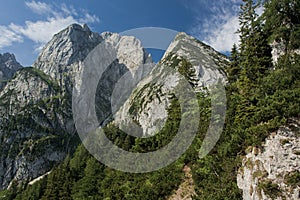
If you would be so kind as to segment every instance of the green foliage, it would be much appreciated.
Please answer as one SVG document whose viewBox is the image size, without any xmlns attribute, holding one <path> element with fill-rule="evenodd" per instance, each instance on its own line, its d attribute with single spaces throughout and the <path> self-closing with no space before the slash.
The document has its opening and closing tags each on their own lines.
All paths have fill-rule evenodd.
<svg viewBox="0 0 300 200">
<path fill-rule="evenodd" d="M 55 90 L 55 91 L 59 91 L 59 86 L 50 76 L 46 74 L 42 71 L 36 68 L 32 67 L 25 67 L 20 70 L 22 71 L 26 71 L 29 75 L 33 75 L 39 78 L 47 83 L 50 87 L 51 88 Z"/>
<path fill-rule="evenodd" d="M 265 8 L 264 16 L 266 20 L 266 30 L 272 33 L 269 39 L 270 42 L 276 41 L 278 42 L 283 41 L 285 48 L 285 52 L 287 53 L 291 50 L 300 48 L 300 40 L 299 42 L 300 34 L 300 11 L 299 13 L 300 7 L 300 2 L 297 0 L 293 1 L 289 0 L 271 0 L 273 1 L 268 1 L 264 4 Z"/>
<path fill-rule="evenodd" d="M 296 187 L 300 185 L 300 173 L 299 171 L 295 171 L 284 177 L 284 181 L 285 183 L 294 187 Z"/>
<path fill-rule="evenodd" d="M 102 199 L 103 197 L 100 186 L 102 181 L 105 175 L 103 174 L 104 166 L 99 164 L 98 161 L 93 158 L 89 158 L 87 161 L 84 171 L 84 175 L 81 179 L 74 183 L 74 185 L 72 189 L 72 198 L 75 199 L 81 200 L 82 199 Z"/>
<path fill-rule="evenodd" d="M 238 48 L 236 44 L 235 43 L 231 50 L 230 61 L 231 61 L 226 71 L 227 71 L 228 78 L 230 83 L 233 83 L 239 79 L 241 69 L 240 65 Z"/>
<path fill-rule="evenodd" d="M 175 53 L 169 53 L 162 63 L 162 64 L 166 64 L 166 65 L 175 69 L 177 69 L 178 72 L 190 83 L 192 87 L 196 87 L 197 85 L 197 79 L 196 72 L 194 68 L 190 62 L 186 59 L 182 57 L 177 56 Z"/>
<path fill-rule="evenodd" d="M 217 145 L 208 156 L 201 160 L 197 160 L 193 167 L 194 179 L 196 181 L 198 197 L 195 199 L 241 199 L 241 192 L 236 185 L 236 172 L 241 163 L 240 157 L 237 155 L 243 154 L 248 146 L 260 146 L 267 136 L 281 125 L 285 123 L 289 117 L 295 116 L 299 116 L 300 95 L 299 56 L 288 52 L 280 58 L 277 65 L 272 70 L 271 50 L 268 44 L 273 31 L 276 31 L 276 26 L 271 30 L 267 28 L 263 22 L 267 18 L 258 18 L 254 11 L 257 6 L 250 0 L 245 0 L 242 9 L 240 16 L 240 27 L 239 31 L 241 39 L 240 49 L 237 52 L 236 46 L 233 47 L 231 60 L 232 62 L 227 70 L 230 85 L 227 86 L 228 102 L 227 109 L 226 126 Z M 279 194 L 278 187 L 266 182 L 260 186 L 274 194 Z M 269 1 L 274 4 L 277 1 Z"/>
<path fill-rule="evenodd" d="M 32 185 L 27 184 L 24 190 L 17 195 L 15 199 L 18 200 L 28 199 L 29 200 L 34 200 L 41 199 L 42 196 L 44 192 L 46 186 L 47 178 L 45 178 L 40 181 L 37 182 Z"/>
<path fill-rule="evenodd" d="M 259 189 L 263 190 L 265 194 L 269 196 L 270 198 L 274 199 L 280 196 L 282 192 L 280 190 L 278 185 L 274 183 L 273 183 L 270 181 L 266 181 L 264 182 L 260 182 L 258 186 Z"/>
</svg>

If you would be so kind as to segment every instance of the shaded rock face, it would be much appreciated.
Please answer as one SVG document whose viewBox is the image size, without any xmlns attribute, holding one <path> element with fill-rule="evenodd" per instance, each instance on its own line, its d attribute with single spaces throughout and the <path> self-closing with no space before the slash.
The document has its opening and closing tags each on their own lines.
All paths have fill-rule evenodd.
<svg viewBox="0 0 300 200">
<path fill-rule="evenodd" d="M 299 119 L 290 119 L 289 125 L 279 128 L 279 130 L 271 134 L 266 140 L 263 146 L 263 149 L 259 149 L 254 147 L 249 147 L 248 152 L 243 161 L 242 167 L 239 170 L 237 181 L 238 187 L 243 190 L 243 199 L 248 200 L 294 199 L 300 199 L 300 184 L 299 180 L 300 174 L 300 123 Z"/>
<path fill-rule="evenodd" d="M 0 90 L 5 86 L 6 82 L 12 78 L 16 71 L 22 68 L 22 67 L 16 60 L 14 55 L 9 53 L 3 53 L 5 54 L 0 54 Z"/>
<path fill-rule="evenodd" d="M 88 27 L 74 24 L 57 34 L 53 38 L 45 47 L 37 60 L 32 67 L 27 67 L 17 72 L 13 79 L 10 80 L 0 93 L 0 139 L 1 143 L 0 148 L 0 189 L 6 188 L 11 184 L 12 180 L 22 181 L 31 180 L 49 171 L 58 162 L 62 161 L 65 157 L 67 152 L 76 147 L 78 141 L 72 117 L 71 100 L 71 95 L 72 85 L 77 72 L 80 71 L 80 63 L 91 50 L 104 39 L 98 34 L 91 32 Z M 12 65 L 10 65 L 13 70 L 17 68 Z"/>
</svg>

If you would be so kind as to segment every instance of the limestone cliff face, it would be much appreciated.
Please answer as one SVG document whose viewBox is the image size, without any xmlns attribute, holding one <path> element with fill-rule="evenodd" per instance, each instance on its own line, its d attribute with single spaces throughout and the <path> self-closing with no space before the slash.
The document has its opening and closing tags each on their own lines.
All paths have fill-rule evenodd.
<svg viewBox="0 0 300 200">
<path fill-rule="evenodd" d="M 71 102 L 71 96 L 72 84 L 77 72 L 81 70 L 79 64 L 92 49 L 103 40 L 99 34 L 93 33 L 87 27 L 74 24 L 57 34 L 53 38 L 45 47 L 37 60 L 32 67 L 27 67 L 17 72 L 13 79 L 10 80 L 0 93 L 0 139 L 1 143 L 0 148 L 0 189 L 6 188 L 11 184 L 13 180 L 20 181 L 29 181 L 49 171 L 58 162 L 62 161 L 69 150 L 76 147 L 76 133 L 72 117 Z"/>
<path fill-rule="evenodd" d="M 53 80 L 38 69 L 30 68 L 24 68 L 16 73 L 15 77 L 8 83 L 0 93 L 0 139 L 1 143 L 0 148 L 0 188 L 5 188 L 9 186 L 12 180 L 23 181 L 29 180 L 38 176 L 50 170 L 53 165 L 63 159 L 68 151 L 70 142 L 73 140 L 74 132 L 71 121 L 69 119 L 70 115 L 66 101 L 66 97 L 62 95 L 59 87 Z"/>
<path fill-rule="evenodd" d="M 280 127 L 278 131 L 274 132 L 268 137 L 263 145 L 263 149 L 259 149 L 254 147 L 249 147 L 247 154 L 243 159 L 242 166 L 239 170 L 237 181 L 238 187 L 243 190 L 243 199 L 248 200 L 268 200 L 275 199 L 279 200 L 288 199 L 300 199 L 300 123 L 299 119 L 290 119 L 289 125 Z"/>
<path fill-rule="evenodd" d="M 92 32 L 86 25 L 82 26 L 77 24 L 73 24 L 68 27 L 55 35 L 45 46 L 42 51 L 38 58 L 33 65 L 33 67 L 39 69 L 57 81 L 60 86 L 64 89 L 70 92 L 72 91 L 73 83 L 77 76 L 80 72 L 81 68 L 80 64 L 85 58 L 91 50 L 97 46 L 103 39 L 100 34 Z"/>
<path fill-rule="evenodd" d="M 278 59 L 282 56 L 287 53 L 287 48 L 285 42 L 283 40 L 279 40 L 279 41 L 274 40 L 271 44 L 270 42 L 270 46 L 272 50 L 271 52 L 272 56 L 272 61 L 275 66 L 278 62 Z M 289 53 L 294 54 L 292 53 L 300 55 L 300 49 L 294 49 Z"/>
<path fill-rule="evenodd" d="M 12 78 L 16 71 L 22 68 L 22 67 L 16 60 L 15 56 L 13 54 L 7 53 L 3 53 L 5 54 L 0 54 L 0 90 L 5 86 L 6 82 Z"/>
</svg>

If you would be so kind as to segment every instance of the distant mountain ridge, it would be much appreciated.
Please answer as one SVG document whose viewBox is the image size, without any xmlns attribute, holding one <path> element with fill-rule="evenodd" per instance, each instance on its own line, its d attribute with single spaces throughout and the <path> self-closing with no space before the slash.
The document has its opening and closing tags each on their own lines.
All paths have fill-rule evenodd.
<svg viewBox="0 0 300 200">
<path fill-rule="evenodd" d="M 3 53 L 5 54 L 0 54 L 0 89 L 3 88 L 7 81 L 12 78 L 16 71 L 22 68 L 22 65 L 16 61 L 16 59 L 14 55 L 9 53 Z"/>
</svg>

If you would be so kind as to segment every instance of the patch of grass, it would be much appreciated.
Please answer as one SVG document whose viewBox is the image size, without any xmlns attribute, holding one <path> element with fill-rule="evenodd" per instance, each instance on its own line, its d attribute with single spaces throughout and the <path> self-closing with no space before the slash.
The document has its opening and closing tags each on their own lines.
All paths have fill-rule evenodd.
<svg viewBox="0 0 300 200">
<path fill-rule="evenodd" d="M 293 187 L 300 186 L 300 172 L 298 171 L 294 172 L 293 172 L 286 176 L 285 175 L 284 182 L 288 185 L 289 185 Z"/>
<path fill-rule="evenodd" d="M 259 183 L 258 188 L 264 191 L 265 194 L 271 198 L 274 199 L 278 197 L 282 194 L 282 192 L 277 184 L 272 182 L 273 181 L 267 180 L 269 181 L 264 181 Z"/>
</svg>

